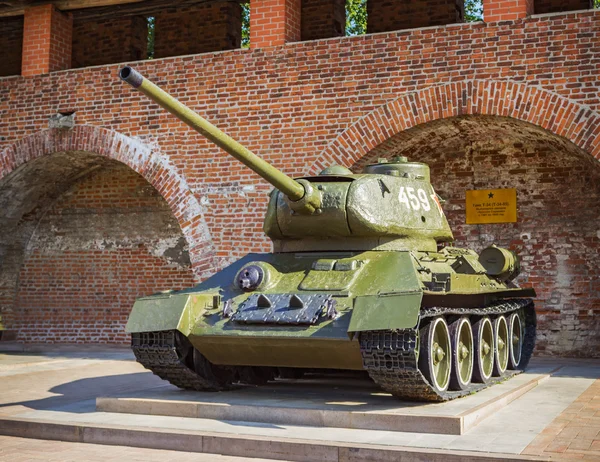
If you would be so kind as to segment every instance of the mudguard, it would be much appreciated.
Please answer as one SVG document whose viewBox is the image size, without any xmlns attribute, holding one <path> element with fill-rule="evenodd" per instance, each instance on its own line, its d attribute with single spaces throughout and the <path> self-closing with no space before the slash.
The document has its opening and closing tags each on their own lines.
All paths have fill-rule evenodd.
<svg viewBox="0 0 600 462">
<path fill-rule="evenodd" d="M 394 275 L 395 289 L 373 295 L 359 296 L 354 299 L 352 315 L 348 330 L 350 334 L 361 331 L 405 329 L 415 328 L 419 321 L 419 315 L 423 293 L 421 285 L 414 267 L 410 253 L 404 252 L 395 255 L 394 267 L 392 269 Z"/>
<path fill-rule="evenodd" d="M 170 293 L 168 294 L 159 294 L 138 299 L 135 303 L 126 326 L 126 332 L 131 333 L 173 330 L 178 330 L 187 336 L 201 315 L 208 309 L 212 309 L 220 304 L 220 295 L 210 293 Z"/>
<path fill-rule="evenodd" d="M 362 331 L 383 330 L 406 329 L 415 328 L 419 320 L 419 314 L 422 297 L 422 290 L 412 292 L 356 297 L 348 332 L 353 333 Z"/>
</svg>

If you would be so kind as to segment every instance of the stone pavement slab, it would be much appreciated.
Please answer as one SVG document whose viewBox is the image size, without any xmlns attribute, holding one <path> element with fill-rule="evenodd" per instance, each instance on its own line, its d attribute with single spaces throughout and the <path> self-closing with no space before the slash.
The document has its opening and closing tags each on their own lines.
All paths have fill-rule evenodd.
<svg viewBox="0 0 600 462">
<path fill-rule="evenodd" d="M 279 441 L 279 447 L 314 448 L 318 446 L 336 447 L 337 461 L 344 460 L 341 454 L 362 461 L 370 451 L 379 451 L 379 457 L 412 453 L 413 461 L 418 457 L 434 460 L 441 454 L 467 455 L 483 460 L 490 455 L 504 461 L 509 453 L 516 460 L 524 456 L 523 452 L 556 418 L 579 398 L 600 376 L 600 361 L 535 360 L 530 371 L 518 379 L 559 367 L 563 367 L 537 386 L 462 435 L 447 435 L 406 432 L 289 425 L 234 420 L 193 418 L 96 412 L 95 401 L 99 396 L 137 396 L 141 393 L 165 392 L 174 399 L 189 396 L 190 392 L 181 391 L 164 382 L 127 358 L 105 357 L 72 357 L 68 357 L 55 368 L 48 368 L 49 361 L 42 361 L 38 367 L 27 365 L 22 372 L 9 371 L 1 377 L 0 414 L 5 429 L 9 428 L 14 419 L 30 425 L 43 421 L 73 429 L 98 428 L 94 434 L 103 430 L 105 435 L 120 435 L 110 428 L 121 426 L 131 432 L 151 433 L 155 429 L 175 435 L 184 434 L 205 438 L 203 449 L 217 450 L 221 444 L 228 455 L 247 455 L 234 452 L 235 442 L 243 441 L 242 449 L 251 443 L 259 446 L 254 456 L 271 457 L 268 442 Z M 307 406 L 328 405 L 344 408 L 349 401 L 345 393 L 369 393 L 375 406 L 385 406 L 392 398 L 368 384 L 356 382 L 354 391 L 348 391 L 348 382 L 317 384 L 302 386 L 300 382 L 246 390 L 254 398 L 298 401 L 298 396 L 307 395 Z M 199 400 L 227 400 L 229 393 L 197 394 Z M 448 403 L 455 414 L 461 412 L 462 399 Z M 430 408 L 412 404 L 408 409 L 421 413 Z M 538 460 L 547 460 L 550 456 L 544 453 L 527 455 Z M 576 451 L 586 443 L 576 442 L 570 449 Z M 308 454 L 304 460 L 320 460 Z M 597 447 L 593 440 L 587 450 Z M 277 458 L 286 458 L 283 451 Z M 331 387 L 326 398 L 327 385 Z M 122 444 L 114 439 L 112 444 Z"/>
</svg>

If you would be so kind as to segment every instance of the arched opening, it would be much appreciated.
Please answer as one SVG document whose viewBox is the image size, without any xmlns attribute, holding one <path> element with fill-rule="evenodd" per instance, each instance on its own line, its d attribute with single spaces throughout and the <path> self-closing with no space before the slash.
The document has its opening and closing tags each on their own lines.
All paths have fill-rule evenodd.
<svg viewBox="0 0 600 462">
<path fill-rule="evenodd" d="M 516 283 L 534 286 L 537 292 L 538 332 L 537 349 L 540 353 L 576 356 L 599 357 L 600 348 L 600 267 L 596 259 L 600 249 L 600 164 L 589 154 L 571 142 L 529 123 L 506 117 L 471 115 L 435 120 L 398 133 L 377 146 L 353 166 L 357 170 L 380 157 L 388 158 L 399 155 L 429 164 L 432 171 L 432 183 L 438 192 L 447 202 L 444 207 L 456 239 L 456 245 L 480 250 L 491 243 L 509 247 L 521 256 L 523 271 Z M 514 224 L 465 225 L 465 189 L 517 188 L 518 222 Z"/>
<path fill-rule="evenodd" d="M 0 308 L 5 327 L 15 333 L 18 341 L 30 343 L 128 343 L 124 327 L 135 298 L 162 290 L 190 287 L 198 280 L 191 267 L 187 241 L 170 207 L 157 190 L 140 175 L 123 163 L 94 153 L 83 151 L 62 151 L 28 160 L 0 179 L 0 257 L 2 268 L 0 279 Z"/>
</svg>

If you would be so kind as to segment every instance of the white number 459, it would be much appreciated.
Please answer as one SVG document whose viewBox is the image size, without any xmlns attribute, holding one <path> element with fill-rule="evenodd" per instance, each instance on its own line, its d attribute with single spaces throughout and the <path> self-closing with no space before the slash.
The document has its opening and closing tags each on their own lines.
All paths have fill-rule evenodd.
<svg viewBox="0 0 600 462">
<path fill-rule="evenodd" d="M 415 196 L 415 189 L 411 187 L 401 187 L 399 194 L 399 201 L 405 204 L 407 208 L 411 208 L 416 211 L 421 209 L 422 207 L 424 211 L 429 211 L 431 208 L 428 196 L 424 190 L 419 188 L 416 192 Z"/>
</svg>

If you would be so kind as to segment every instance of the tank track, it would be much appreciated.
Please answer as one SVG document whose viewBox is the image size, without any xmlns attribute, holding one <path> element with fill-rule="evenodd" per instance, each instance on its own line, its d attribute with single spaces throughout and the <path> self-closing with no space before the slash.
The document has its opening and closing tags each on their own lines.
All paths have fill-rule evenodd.
<svg viewBox="0 0 600 462">
<path fill-rule="evenodd" d="M 415 348 L 417 344 L 417 329 L 412 329 L 389 331 L 371 331 L 361 332 L 359 340 L 363 366 L 378 386 L 395 396 L 407 400 L 445 401 L 467 395 L 490 386 L 520 372 L 527 366 L 533 351 L 536 332 L 536 320 L 533 301 L 529 299 L 515 299 L 498 302 L 483 308 L 453 308 L 435 307 L 422 309 L 420 315 L 421 320 L 441 315 L 462 315 L 477 316 L 505 314 L 523 310 L 525 321 L 525 335 L 522 351 L 522 358 L 518 370 L 507 371 L 502 377 L 493 377 L 487 384 L 473 383 L 466 389 L 459 391 L 447 391 L 440 393 L 429 384 L 419 369 Z"/>
<path fill-rule="evenodd" d="M 189 355 L 184 355 L 181 346 L 178 350 L 176 331 L 158 331 L 154 332 L 132 333 L 132 349 L 138 362 L 161 378 L 180 388 L 202 391 L 217 391 L 225 388 L 219 383 L 206 377 L 200 375 L 194 371 L 193 364 L 188 365 L 190 360 Z"/>
</svg>

